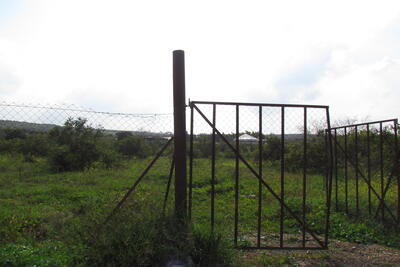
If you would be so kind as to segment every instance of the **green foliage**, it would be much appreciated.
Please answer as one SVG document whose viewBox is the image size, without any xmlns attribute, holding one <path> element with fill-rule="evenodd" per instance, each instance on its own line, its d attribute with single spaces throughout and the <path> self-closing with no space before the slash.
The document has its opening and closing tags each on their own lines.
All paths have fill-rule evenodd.
<svg viewBox="0 0 400 267">
<path fill-rule="evenodd" d="M 97 145 L 97 148 L 99 152 L 100 156 L 100 161 L 106 169 L 111 169 L 115 167 L 120 167 L 122 159 L 120 154 L 117 152 L 116 147 L 115 140 L 113 139 L 109 136 L 103 136 L 99 141 Z"/>
<path fill-rule="evenodd" d="M 52 140 L 56 145 L 50 155 L 51 164 L 55 170 L 60 171 L 83 170 L 90 168 L 92 164 L 100 158 L 100 153 L 97 145 L 101 136 L 101 132 L 87 125 L 87 120 L 80 118 L 74 120 L 70 118 L 65 123 L 64 127 L 58 128 L 54 128 L 49 134 Z"/>
<path fill-rule="evenodd" d="M 68 120 L 65 126 L 46 133 L 25 132 L 23 138 L 18 137 L 6 139 L 4 130 L 0 134 L 0 238 L 0 265 L 23 266 L 74 266 L 78 265 L 99 266 L 109 265 L 164 266 L 167 261 L 176 257 L 181 258 L 196 266 L 228 266 L 237 264 L 237 252 L 231 248 L 235 191 L 234 155 L 226 144 L 217 143 L 215 216 L 216 223 L 213 235 L 209 229 L 211 184 L 210 161 L 211 144 L 208 136 L 195 139 L 195 155 L 200 158 L 193 162 L 193 226 L 181 226 L 171 218 L 160 216 L 160 205 L 168 176 L 170 157 L 161 157 L 158 163 L 143 180 L 126 207 L 100 232 L 94 226 L 99 224 L 131 185 L 134 179 L 146 166 L 152 153 L 166 141 L 149 141 L 126 132 L 115 136 L 102 134 L 88 126 L 84 119 Z M 319 235 L 325 231 L 325 205 L 323 165 L 325 160 L 321 153 L 326 150 L 323 136 L 313 136 L 308 139 L 308 165 L 307 196 L 305 209 L 307 225 Z M 375 221 L 361 215 L 358 220 L 351 220 L 342 213 L 332 213 L 330 234 L 333 238 L 362 243 L 377 243 L 400 248 L 399 229 Z M 239 169 L 239 245 L 253 245 L 257 220 L 258 181 L 241 162 Z M 285 202 L 297 216 L 302 216 L 302 140 L 289 140 L 285 145 Z M 281 144 L 279 137 L 271 136 L 263 147 L 263 177 L 276 194 L 280 195 L 280 170 L 279 165 Z M 265 240 L 277 239 L 273 234 L 279 231 L 280 204 L 263 186 L 262 197 L 262 227 Z M 258 170 L 258 145 L 241 145 L 241 151 L 252 167 Z M 284 233 L 288 236 L 299 235 L 300 224 L 286 211 L 284 217 Z M 291 265 L 291 258 L 262 259 L 265 266 Z M 366 207 L 366 186 L 360 181 L 360 206 Z M 389 207 L 395 209 L 397 204 L 393 192 L 389 191 L 386 198 Z M 75 170 L 67 173 L 53 173 L 48 170 L 56 165 L 63 167 L 57 170 Z M 385 165 L 394 152 L 385 146 L 384 151 Z M 379 138 L 371 137 L 373 144 L 371 150 L 378 150 Z M 352 151 L 353 134 L 349 133 L 349 151 Z M 379 164 L 379 154 L 372 154 L 372 161 Z M 75 161 L 82 160 L 84 156 L 91 159 L 83 164 Z M 354 199 L 355 192 L 349 190 L 349 199 Z M 338 180 L 339 187 L 344 189 L 344 181 Z M 364 133 L 360 131 L 360 142 L 364 142 Z M 359 154 L 363 155 L 365 149 L 360 147 Z M 171 211 L 172 198 L 168 203 Z"/>
<path fill-rule="evenodd" d="M 195 225 L 192 232 L 193 238 L 194 246 L 191 252 L 191 257 L 193 262 L 198 266 L 233 266 L 238 262 L 237 256 L 237 252 L 233 250 L 232 245 L 221 233 L 214 232 L 210 232 L 209 227 L 204 227 L 204 225 Z"/>
<path fill-rule="evenodd" d="M 12 129 L 5 129 L 5 134 L 4 138 L 7 140 L 14 139 L 25 139 L 26 137 L 26 131 L 21 129 L 16 129 L 10 128 Z"/>
<path fill-rule="evenodd" d="M 274 161 L 279 160 L 281 156 L 281 139 L 275 136 L 269 136 L 265 138 L 266 143 L 267 144 L 263 146 L 263 155 L 262 153 L 263 160 L 267 160 Z"/>
<path fill-rule="evenodd" d="M 91 266 L 166 266 L 168 262 L 179 259 L 179 260 L 194 264 L 194 266 L 233 266 L 237 259 L 237 253 L 225 239 L 219 234 L 214 234 L 203 228 L 195 227 L 191 230 L 190 226 L 184 223 L 178 221 L 172 216 L 165 217 L 161 216 L 154 207 L 160 207 L 156 204 L 150 204 L 148 200 L 135 209 L 140 209 L 140 213 L 124 210 L 117 214 L 109 224 L 104 227 L 100 233 L 87 239 L 89 253 L 87 259 L 87 264 Z"/>
<path fill-rule="evenodd" d="M 260 259 L 262 266 L 266 267 L 270 267 L 281 266 L 281 267 L 286 266 L 293 266 L 294 261 L 293 256 L 287 255 L 278 256 L 262 255 L 261 259 Z"/>
<path fill-rule="evenodd" d="M 393 225 L 383 224 L 376 221 L 365 218 L 351 219 L 344 214 L 340 213 L 334 213 L 331 217 L 331 236 L 336 239 L 366 244 L 375 243 L 386 245 L 399 248 L 400 246 L 400 231 L 397 226 Z"/>
<path fill-rule="evenodd" d="M 121 154 L 129 157 L 136 156 L 140 158 L 144 158 L 151 155 L 152 154 L 152 150 L 150 145 L 144 138 L 137 136 L 128 136 L 118 141 L 118 150 Z"/>
<path fill-rule="evenodd" d="M 121 132 L 117 132 L 116 135 L 117 140 L 119 141 L 132 136 L 132 133 L 127 131 L 119 131 Z"/>
<path fill-rule="evenodd" d="M 30 244 L 9 244 L 0 248 L 0 266 L 49 266 L 70 266 L 74 265 L 73 260 L 71 260 L 70 250 L 62 242 L 52 241 L 51 242 L 47 241 L 34 246 Z"/>
<path fill-rule="evenodd" d="M 47 134 L 37 133 L 30 133 L 26 138 L 24 142 L 21 147 L 21 151 L 24 155 L 39 156 L 47 156 L 51 147 L 48 138 Z"/>
<path fill-rule="evenodd" d="M 328 166 L 327 149 L 325 143 L 325 138 L 323 134 L 321 134 L 308 139 L 310 139 L 307 143 L 307 173 L 315 173 L 324 174 Z M 287 171 L 294 172 L 298 172 L 303 170 L 305 164 L 304 151 L 304 144 L 303 140 L 299 140 L 288 144 L 285 150 L 285 167 Z"/>
</svg>

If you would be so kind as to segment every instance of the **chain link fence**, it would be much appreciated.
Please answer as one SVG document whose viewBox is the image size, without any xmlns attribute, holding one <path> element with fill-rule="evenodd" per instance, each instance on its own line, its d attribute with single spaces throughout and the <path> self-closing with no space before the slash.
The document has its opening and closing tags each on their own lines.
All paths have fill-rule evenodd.
<svg viewBox="0 0 400 267">
<path fill-rule="evenodd" d="M 49 105 L 0 102 L 0 128 L 11 128 L 42 132 L 48 131 L 57 126 L 62 126 L 70 118 L 74 119 L 81 118 L 85 119 L 90 126 L 96 129 L 101 129 L 105 133 L 114 134 L 119 131 L 129 131 L 138 135 L 142 135 L 150 137 L 158 136 L 163 137 L 168 137 L 172 136 L 173 128 L 173 114 L 139 114 L 119 113 L 103 112 L 97 111 L 71 104 L 53 104 Z"/>
</svg>

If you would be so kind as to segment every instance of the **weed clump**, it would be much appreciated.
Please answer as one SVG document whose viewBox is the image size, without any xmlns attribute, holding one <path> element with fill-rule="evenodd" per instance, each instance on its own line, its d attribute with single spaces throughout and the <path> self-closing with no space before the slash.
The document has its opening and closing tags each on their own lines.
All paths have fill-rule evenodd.
<svg viewBox="0 0 400 267">
<path fill-rule="evenodd" d="M 156 210 L 154 205 L 149 205 L 150 208 L 141 208 L 139 212 L 130 208 L 126 208 L 117 214 L 108 224 L 104 226 L 100 232 L 90 234 L 86 240 L 88 249 L 86 263 L 91 266 L 167 266 L 168 262 L 179 261 L 184 262 L 189 266 L 234 266 L 238 259 L 237 252 L 221 234 L 215 233 L 211 233 L 209 229 L 177 220 L 174 216 L 163 216 Z"/>
</svg>

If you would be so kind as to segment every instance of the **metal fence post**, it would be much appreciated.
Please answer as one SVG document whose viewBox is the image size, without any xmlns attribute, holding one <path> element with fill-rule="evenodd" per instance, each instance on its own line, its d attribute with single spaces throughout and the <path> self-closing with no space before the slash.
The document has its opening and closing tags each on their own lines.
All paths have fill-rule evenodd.
<svg viewBox="0 0 400 267">
<path fill-rule="evenodd" d="M 175 50 L 173 53 L 173 93 L 174 115 L 174 135 L 175 171 L 175 212 L 178 218 L 184 218 L 187 214 L 187 205 L 186 182 L 186 116 L 185 107 L 186 109 L 185 100 L 185 77 L 184 54 L 184 50 Z"/>
</svg>

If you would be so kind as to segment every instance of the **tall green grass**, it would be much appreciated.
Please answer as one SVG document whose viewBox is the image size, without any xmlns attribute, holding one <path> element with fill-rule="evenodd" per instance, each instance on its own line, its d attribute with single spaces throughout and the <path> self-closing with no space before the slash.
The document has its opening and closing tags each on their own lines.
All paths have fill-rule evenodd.
<svg viewBox="0 0 400 267">
<path fill-rule="evenodd" d="M 101 228 L 101 224 L 146 166 L 151 159 L 132 159 L 121 163 L 119 167 L 109 170 L 99 167 L 83 172 L 50 173 L 46 160 L 40 158 L 34 163 L 24 162 L 22 155 L 0 155 L 0 265 L 77 266 L 125 266 L 163 266 L 169 259 L 180 258 L 196 266 L 230 266 L 239 264 L 237 251 L 232 249 L 233 241 L 235 184 L 233 159 L 217 159 L 216 178 L 215 232 L 211 233 L 210 218 L 211 175 L 210 168 L 210 159 L 196 159 L 194 163 L 192 223 L 181 224 L 174 221 L 170 216 L 173 211 L 173 192 L 169 196 L 166 215 L 162 217 L 162 203 L 166 188 L 171 160 L 165 156 L 161 158 L 110 223 Z M 364 212 L 356 219 L 350 219 L 339 211 L 331 215 L 331 237 L 340 239 L 365 243 L 378 243 L 400 248 L 400 237 L 398 229 L 367 218 Z M 245 166 L 241 164 L 239 191 L 239 245 L 254 244 L 257 227 L 258 181 Z M 322 234 L 325 228 L 325 176 L 310 173 L 307 178 L 306 221 L 317 234 Z M 280 203 L 263 187 L 262 192 L 262 230 L 263 242 L 275 242 L 279 231 Z M 302 216 L 302 173 L 285 173 L 285 202 L 297 215 Z M 263 178 L 277 194 L 281 194 L 280 171 L 272 164 L 264 161 Z M 286 211 L 284 217 L 285 242 L 294 242 L 295 237 L 301 235 L 301 227 Z M 360 183 L 360 202 L 364 211 L 367 198 L 365 184 Z M 394 191 L 390 190 L 387 197 L 388 205 L 396 207 Z M 354 192 L 353 188 L 349 192 L 350 207 L 354 208 Z M 340 195 L 339 207 L 343 207 L 343 195 Z M 258 169 L 256 162 L 251 162 L 254 168 Z M 342 189 L 344 181 L 340 180 L 339 185 Z"/>
</svg>

